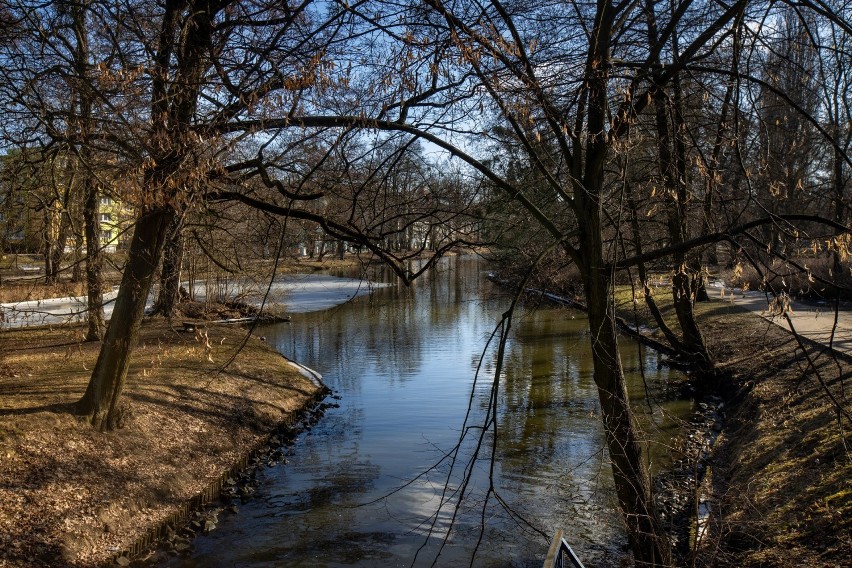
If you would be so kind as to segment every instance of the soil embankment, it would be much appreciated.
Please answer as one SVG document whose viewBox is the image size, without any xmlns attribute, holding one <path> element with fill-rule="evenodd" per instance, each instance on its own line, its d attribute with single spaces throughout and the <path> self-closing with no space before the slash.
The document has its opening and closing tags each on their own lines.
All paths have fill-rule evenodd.
<svg viewBox="0 0 852 568">
<path fill-rule="evenodd" d="M 848 357 L 838 356 L 822 346 L 796 340 L 790 332 L 751 313 L 725 307 L 725 302 L 715 302 L 698 309 L 708 340 L 721 370 L 729 375 L 727 394 L 733 403 L 724 428 L 714 450 L 705 491 L 710 507 L 710 525 L 700 553 L 705 565 L 732 567 L 785 566 L 834 567 L 852 565 L 852 458 L 849 433 L 852 404 L 850 377 L 852 362 Z"/>
<path fill-rule="evenodd" d="M 0 567 L 102 565 L 168 519 L 175 519 L 191 501 L 267 440 L 271 432 L 323 395 L 324 388 L 256 337 L 246 337 L 246 329 L 211 323 L 192 332 L 177 331 L 161 320 L 144 324 L 124 393 L 125 427 L 115 432 L 99 433 L 70 413 L 70 406 L 84 391 L 100 345 L 82 342 L 83 330 L 74 328 L 34 329 L 2 332 L 0 347 L 0 529 Z"/>
<path fill-rule="evenodd" d="M 696 303 L 696 315 L 716 366 L 710 385 L 693 385 L 724 398 L 723 427 L 706 464 L 710 469 L 702 487 L 702 500 L 710 510 L 706 530 L 687 560 L 692 565 L 731 567 L 785 566 L 832 567 L 852 565 L 852 462 L 849 415 L 852 410 L 852 358 L 832 353 L 826 347 L 803 339 L 800 343 L 789 331 L 725 300 Z M 651 322 L 642 302 L 626 301 L 622 305 L 624 318 L 646 326 Z M 656 297 L 671 325 L 676 325 L 670 303 L 662 293 Z"/>
</svg>

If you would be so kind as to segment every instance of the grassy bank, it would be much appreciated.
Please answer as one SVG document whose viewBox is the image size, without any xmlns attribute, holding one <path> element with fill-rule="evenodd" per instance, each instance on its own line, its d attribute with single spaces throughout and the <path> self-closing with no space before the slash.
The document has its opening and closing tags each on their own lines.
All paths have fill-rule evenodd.
<svg viewBox="0 0 852 568">
<path fill-rule="evenodd" d="M 70 328 L 6 331 L 0 333 L 0 517 L 0 566 L 92 566 L 102 564 L 181 508 L 264 441 L 272 430 L 316 398 L 321 388 L 258 338 L 247 338 L 245 329 L 212 324 L 200 333 L 177 332 L 162 321 L 144 324 L 123 399 L 129 412 L 123 429 L 100 434 L 68 412 L 68 406 L 82 395 L 99 349 L 99 344 L 82 342 L 82 329 Z"/>
<path fill-rule="evenodd" d="M 722 395 L 727 399 L 726 422 L 711 456 L 710 473 L 703 487 L 704 497 L 711 503 L 711 524 L 697 551 L 696 565 L 735 567 L 797 566 L 820 567 L 851 566 L 852 548 L 852 463 L 849 414 L 852 410 L 852 386 L 849 378 L 852 362 L 811 344 L 800 345 L 788 331 L 723 299 L 716 299 L 696 304 L 696 313 L 719 375 L 724 377 Z M 621 316 L 649 327 L 652 323 L 642 300 L 634 304 L 630 290 L 624 287 L 618 291 Z M 662 287 L 655 296 L 669 324 L 677 329 L 668 291 Z"/>
</svg>

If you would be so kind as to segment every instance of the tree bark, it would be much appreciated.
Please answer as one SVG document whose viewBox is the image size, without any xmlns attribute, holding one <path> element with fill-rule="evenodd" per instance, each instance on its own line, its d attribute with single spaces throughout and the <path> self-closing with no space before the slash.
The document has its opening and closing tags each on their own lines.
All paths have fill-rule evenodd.
<svg viewBox="0 0 852 568">
<path fill-rule="evenodd" d="M 159 290 L 157 299 L 154 305 L 154 312 L 159 314 L 169 319 L 173 317 L 175 308 L 179 298 L 182 266 L 184 254 L 183 216 L 176 215 L 169 227 L 162 264 Z"/>
<path fill-rule="evenodd" d="M 672 348 L 681 352 L 685 351 L 684 345 L 671 329 L 663 317 L 653 297 L 653 293 L 648 284 L 648 277 L 644 262 L 638 262 L 637 267 L 640 280 L 642 284 L 645 302 L 658 327 L 663 333 Z M 635 254 L 640 257 L 643 252 L 643 248 L 640 228 L 637 216 L 637 207 L 632 198 L 628 202 L 631 220 L 631 227 L 633 235 Z"/>
<path fill-rule="evenodd" d="M 103 337 L 105 326 L 105 319 L 103 307 L 103 280 L 102 276 L 103 254 L 100 244 L 101 237 L 99 195 L 96 178 L 92 168 L 93 152 L 89 145 L 92 128 L 92 115 L 93 97 L 88 79 L 89 49 L 87 22 L 89 2 L 82 2 L 72 8 L 76 46 L 74 61 L 79 102 L 78 126 L 81 143 L 77 166 L 80 170 L 82 180 L 84 231 L 86 246 L 86 272 L 88 323 L 86 341 L 97 341 Z"/>
<path fill-rule="evenodd" d="M 141 216 L 137 221 L 120 289 L 102 347 L 86 392 L 76 405 L 77 413 L 89 417 L 93 426 L 101 430 L 113 429 L 120 425 L 121 415 L 118 402 L 126 380 L 132 350 L 136 343 L 150 287 L 164 246 L 166 230 L 176 214 L 169 206 L 161 206 Z"/>
<path fill-rule="evenodd" d="M 586 217 L 586 228 L 581 235 L 582 270 L 590 330 L 595 382 L 597 386 L 610 461 L 619 502 L 627 528 L 628 538 L 637 564 L 644 566 L 671 566 L 670 544 L 657 516 L 652 494 L 650 475 L 647 462 L 643 459 L 638 426 L 631 411 L 617 340 L 617 330 L 612 299 L 612 284 L 610 276 L 605 270 L 599 218 L 596 211 Z"/>
<path fill-rule="evenodd" d="M 216 12 L 224 6 L 203 0 L 192 2 L 167 2 L 160 26 L 159 43 L 152 72 L 152 100 L 150 148 L 156 149 L 150 166 L 146 169 L 140 191 L 146 192 L 150 204 L 140 213 L 136 223 L 117 299 L 97 362 L 85 394 L 77 403 L 77 412 L 89 416 L 94 427 L 104 430 L 118 427 L 121 418 L 118 403 L 126 378 L 132 352 L 136 342 L 150 288 L 162 255 L 168 229 L 180 211 L 185 211 L 189 201 L 186 196 L 200 181 L 186 181 L 197 173 L 187 169 L 186 157 L 192 152 L 197 140 L 190 132 L 191 122 L 195 114 L 203 72 L 207 65 L 206 57 L 210 49 Z"/>
<path fill-rule="evenodd" d="M 49 244 L 45 253 L 51 258 L 46 259 L 46 267 L 45 280 L 47 285 L 53 285 L 58 282 L 61 269 L 61 265 L 65 255 L 65 249 L 71 224 L 70 214 L 71 196 L 71 188 L 69 183 L 62 191 L 62 199 L 55 202 L 54 204 L 58 209 L 57 227 L 55 237 L 55 241 Z M 54 183 L 54 187 L 58 190 L 58 183 Z"/>
<path fill-rule="evenodd" d="M 685 242 L 688 233 L 686 207 L 689 197 L 686 184 L 687 180 L 682 104 L 679 77 L 676 73 L 671 81 L 673 100 L 669 105 L 662 85 L 657 85 L 653 98 L 656 123 L 659 172 L 664 186 L 667 214 L 667 225 L 671 244 L 675 246 Z M 672 293 L 675 310 L 682 334 L 682 344 L 686 356 L 698 364 L 709 365 L 710 359 L 701 333 L 695 320 L 693 306 L 696 292 L 686 264 L 685 253 L 679 252 L 673 255 Z M 653 2 L 646 1 L 647 32 L 650 46 L 657 46 L 659 39 Z M 673 40 L 673 51 L 677 50 L 676 40 Z M 671 109 L 672 121 L 668 120 Z M 656 63 L 661 63 L 658 57 Z"/>
<path fill-rule="evenodd" d="M 605 173 L 604 166 L 609 148 L 607 128 L 610 116 L 607 95 L 611 35 L 615 8 L 608 2 L 599 2 L 597 24 L 591 39 L 589 57 L 586 68 L 588 111 L 585 160 L 575 151 L 573 170 L 582 173 L 582 183 L 574 187 L 574 206 L 579 229 L 577 257 L 584 284 L 592 347 L 594 375 L 599 397 L 608 450 L 619 503 L 636 563 L 643 566 L 669 566 L 671 562 L 670 544 L 656 514 L 648 465 L 643 459 L 638 427 L 631 412 L 617 341 L 611 275 L 606 268 L 603 238 L 603 207 L 601 199 Z"/>
<path fill-rule="evenodd" d="M 102 339 L 106 325 L 103 304 L 103 254 L 100 243 L 99 194 L 92 172 L 85 170 L 83 176 L 84 209 L 83 209 L 86 250 L 85 272 L 86 276 L 88 320 L 86 341 L 96 341 Z"/>
</svg>

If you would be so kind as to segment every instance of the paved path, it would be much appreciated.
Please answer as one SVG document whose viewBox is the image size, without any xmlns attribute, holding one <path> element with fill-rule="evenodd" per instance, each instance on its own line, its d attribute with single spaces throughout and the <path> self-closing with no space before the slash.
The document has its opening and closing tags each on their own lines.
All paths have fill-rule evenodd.
<svg viewBox="0 0 852 568">
<path fill-rule="evenodd" d="M 852 356 L 852 312 L 842 303 L 835 317 L 834 303 L 826 301 L 797 301 L 790 301 L 791 308 L 789 315 L 796 332 L 807 339 L 826 346 L 830 344 L 837 351 Z M 722 283 L 716 283 L 711 286 L 717 290 L 718 296 L 728 299 L 734 304 L 752 311 L 772 322 L 786 329 L 790 329 L 787 319 L 770 308 L 771 297 L 762 292 L 748 291 L 744 292 L 738 289 L 726 289 Z M 713 290 L 707 290 L 713 296 Z"/>
</svg>

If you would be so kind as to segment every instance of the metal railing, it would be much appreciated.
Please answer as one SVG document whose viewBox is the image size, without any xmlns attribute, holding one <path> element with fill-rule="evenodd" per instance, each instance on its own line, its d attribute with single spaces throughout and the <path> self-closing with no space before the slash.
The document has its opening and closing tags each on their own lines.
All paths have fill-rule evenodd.
<svg viewBox="0 0 852 568">
<path fill-rule="evenodd" d="M 553 540 L 544 563 L 543 568 L 584 568 L 584 566 L 563 537 L 563 531 L 558 530 Z"/>
</svg>

